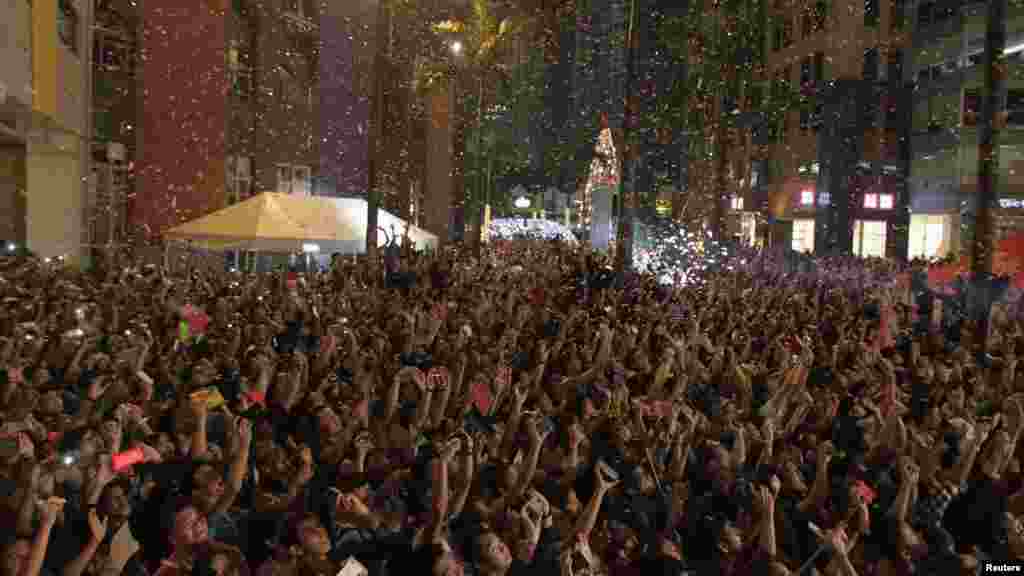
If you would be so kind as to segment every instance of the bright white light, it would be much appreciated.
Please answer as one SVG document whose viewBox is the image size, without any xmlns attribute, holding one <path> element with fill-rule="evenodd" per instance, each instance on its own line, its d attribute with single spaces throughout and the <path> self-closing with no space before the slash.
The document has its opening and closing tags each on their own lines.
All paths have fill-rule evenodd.
<svg viewBox="0 0 1024 576">
<path fill-rule="evenodd" d="M 451 51 L 456 55 L 460 54 L 463 48 L 462 43 L 458 41 L 454 41 L 451 45 Z"/>
<path fill-rule="evenodd" d="M 306 243 L 302 245 L 302 249 L 304 253 L 316 253 L 320 251 L 319 245 Z"/>
<path fill-rule="evenodd" d="M 13 243 L 9 243 L 8 242 L 7 247 L 8 252 L 14 252 L 16 248 L 16 245 Z"/>
<path fill-rule="evenodd" d="M 516 198 L 514 202 L 514 206 L 519 209 L 526 209 L 530 207 L 531 203 L 530 199 L 524 196 L 519 196 L 521 197 Z"/>
</svg>

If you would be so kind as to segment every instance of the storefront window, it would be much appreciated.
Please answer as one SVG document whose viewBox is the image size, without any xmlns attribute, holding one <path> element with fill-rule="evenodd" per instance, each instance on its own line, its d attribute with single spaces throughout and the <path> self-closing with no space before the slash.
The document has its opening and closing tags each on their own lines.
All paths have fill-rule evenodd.
<svg viewBox="0 0 1024 576">
<path fill-rule="evenodd" d="M 803 253 L 812 253 L 814 248 L 814 219 L 800 219 L 793 221 L 792 236 L 792 250 Z"/>
<path fill-rule="evenodd" d="M 943 214 L 913 214 L 911 218 L 910 226 L 909 251 L 909 258 L 935 259 L 944 257 L 948 253 L 949 249 L 947 238 L 947 226 L 950 222 L 951 216 Z"/>
<path fill-rule="evenodd" d="M 864 257 L 878 257 L 880 258 L 885 256 L 885 249 L 887 226 L 886 221 L 865 221 L 859 220 L 855 222 L 854 235 L 854 253 L 859 256 Z"/>
</svg>

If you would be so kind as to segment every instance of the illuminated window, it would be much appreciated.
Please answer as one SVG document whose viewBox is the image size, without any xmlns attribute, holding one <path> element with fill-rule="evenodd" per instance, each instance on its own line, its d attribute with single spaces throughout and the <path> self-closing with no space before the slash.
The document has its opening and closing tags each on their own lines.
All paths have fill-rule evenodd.
<svg viewBox="0 0 1024 576">
<path fill-rule="evenodd" d="M 731 198 L 731 204 L 732 210 L 737 211 L 742 211 L 744 208 L 744 198 L 739 196 Z"/>
<path fill-rule="evenodd" d="M 793 221 L 792 236 L 792 241 L 791 246 L 794 251 L 802 253 L 812 253 L 814 249 L 814 219 L 799 219 Z"/>
<path fill-rule="evenodd" d="M 286 0 L 286 11 L 291 14 L 300 18 L 309 18 L 311 15 L 307 13 L 305 0 Z"/>
<path fill-rule="evenodd" d="M 312 182 L 310 167 L 297 165 L 279 164 L 277 167 L 277 192 L 284 194 L 290 194 L 300 196 L 307 196 L 311 195 Z"/>
<path fill-rule="evenodd" d="M 894 199 L 893 195 L 889 194 L 883 194 L 879 196 L 879 209 L 889 210 L 893 208 L 894 204 Z"/>
<path fill-rule="evenodd" d="M 800 203 L 803 206 L 810 206 L 814 204 L 814 195 L 813 191 L 809 190 L 804 190 L 801 192 Z"/>
<path fill-rule="evenodd" d="M 824 193 L 819 194 L 818 201 L 819 206 L 830 206 L 830 193 L 826 192 L 822 192 Z"/>
<path fill-rule="evenodd" d="M 878 209 L 878 194 L 865 194 L 863 204 L 864 208 L 873 209 Z"/>
<path fill-rule="evenodd" d="M 252 187 L 251 158 L 242 156 L 227 156 L 227 201 L 229 205 L 243 200 L 249 197 Z"/>
<path fill-rule="evenodd" d="M 251 47 L 242 42 L 232 40 L 228 52 L 228 74 L 233 94 L 242 99 L 248 99 L 253 94 L 253 73 L 251 65 Z"/>
</svg>

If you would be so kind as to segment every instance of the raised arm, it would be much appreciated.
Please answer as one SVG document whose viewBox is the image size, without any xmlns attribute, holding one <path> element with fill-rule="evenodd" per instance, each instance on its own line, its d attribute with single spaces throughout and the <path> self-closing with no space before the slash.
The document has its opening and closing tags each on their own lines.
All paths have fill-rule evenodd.
<svg viewBox="0 0 1024 576">
<path fill-rule="evenodd" d="M 63 569 L 62 576 L 81 576 L 92 560 L 107 531 L 108 518 L 101 521 L 95 508 L 90 508 L 88 515 L 88 519 L 90 536 L 83 548 L 74 560 L 73 560 Z"/>
<path fill-rule="evenodd" d="M 234 433 L 235 439 L 235 450 L 228 475 L 225 492 L 217 503 L 215 511 L 225 513 L 230 509 L 242 489 L 243 483 L 247 473 L 252 437 L 252 424 L 251 420 L 238 417 L 235 421 Z M 310 453 L 307 447 L 303 453 L 303 461 L 306 462 L 306 456 Z M 311 461 L 311 454 L 308 459 Z"/>
<path fill-rule="evenodd" d="M 827 441 L 819 445 L 817 452 L 816 472 L 813 486 L 809 494 L 799 505 L 799 509 L 804 513 L 819 509 L 829 496 L 829 489 L 828 466 L 831 460 L 834 448 L 830 442 Z"/>
</svg>

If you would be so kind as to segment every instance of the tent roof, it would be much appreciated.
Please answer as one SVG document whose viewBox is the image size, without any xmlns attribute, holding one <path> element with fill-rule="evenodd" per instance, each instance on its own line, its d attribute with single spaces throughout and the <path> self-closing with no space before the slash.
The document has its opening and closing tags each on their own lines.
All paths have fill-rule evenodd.
<svg viewBox="0 0 1024 576">
<path fill-rule="evenodd" d="M 337 211 L 328 198 L 291 196 L 284 194 L 265 192 L 244 201 L 171 229 L 165 234 L 170 238 L 224 240 L 290 240 L 294 241 L 337 240 L 346 240 L 360 235 L 355 228 L 337 216 Z"/>
<path fill-rule="evenodd" d="M 365 245 L 366 231 L 366 201 L 361 199 L 322 197 L 307 197 L 268 192 L 263 192 L 244 201 L 178 226 L 164 233 L 168 239 L 197 241 L 211 248 L 232 248 L 283 251 L 299 250 L 304 243 L 316 243 L 326 250 L 358 251 Z M 411 231 L 414 241 L 436 242 L 436 237 L 414 226 Z M 381 210 L 381 225 L 401 220 Z"/>
</svg>

